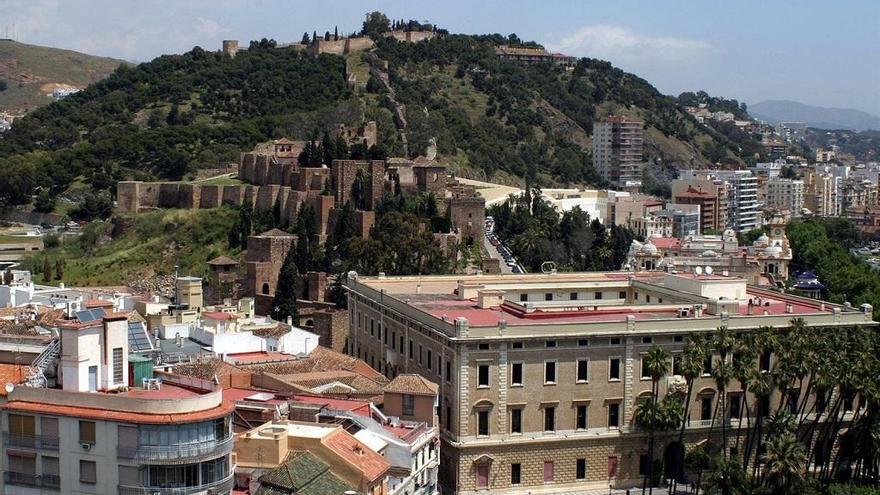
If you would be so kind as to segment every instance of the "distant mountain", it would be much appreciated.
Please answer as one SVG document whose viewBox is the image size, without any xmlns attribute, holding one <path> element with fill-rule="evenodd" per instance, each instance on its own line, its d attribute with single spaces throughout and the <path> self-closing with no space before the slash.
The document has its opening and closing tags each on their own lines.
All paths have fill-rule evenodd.
<svg viewBox="0 0 880 495">
<path fill-rule="evenodd" d="M 75 88 L 84 88 L 91 84 L 103 79 L 115 70 L 121 64 L 129 64 L 121 60 L 89 55 L 69 50 L 25 44 L 3 38 L 0 42 L 0 78 L 6 85 L 6 89 L 0 92 L 0 111 L 15 113 L 32 110 L 53 101 L 51 94 L 54 89 Z"/>
<path fill-rule="evenodd" d="M 755 104 L 749 105 L 748 110 L 753 117 L 772 123 L 776 123 L 784 121 L 799 122 L 804 122 L 811 127 L 823 129 L 845 129 L 858 131 L 871 130 L 880 130 L 880 117 L 862 111 L 851 109 L 829 108 L 809 105 L 787 100 L 770 100 Z"/>
</svg>

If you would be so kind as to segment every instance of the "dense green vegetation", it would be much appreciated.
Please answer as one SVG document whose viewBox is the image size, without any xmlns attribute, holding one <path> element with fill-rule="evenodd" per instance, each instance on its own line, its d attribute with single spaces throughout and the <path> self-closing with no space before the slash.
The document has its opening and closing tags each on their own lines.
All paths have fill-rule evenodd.
<svg viewBox="0 0 880 495">
<path fill-rule="evenodd" d="M 851 221 L 843 219 L 806 219 L 792 221 L 787 227 L 787 232 L 794 254 L 792 270 L 795 274 L 800 271 L 813 271 L 827 288 L 826 297 L 830 302 L 841 303 L 848 301 L 857 306 L 864 303 L 871 304 L 874 308 L 874 318 L 880 318 L 880 273 L 875 270 L 865 261 L 849 253 L 848 249 L 857 245 L 860 239 L 860 233 Z"/>
<path fill-rule="evenodd" d="M 538 272 L 545 261 L 555 262 L 559 270 L 574 271 L 600 271 L 619 270 L 624 263 L 634 236 L 630 229 L 613 225 L 608 229 L 597 219 L 590 219 L 588 214 L 577 207 L 560 215 L 550 203 L 542 197 L 539 189 L 527 189 L 525 193 L 502 204 L 492 206 L 488 211 L 494 218 L 496 232 L 526 269 L 531 272 Z"/>
<path fill-rule="evenodd" d="M 880 155 L 880 130 L 872 130 L 857 132 L 846 130 L 830 130 L 807 128 L 806 139 L 808 146 L 814 149 L 821 148 L 828 149 L 833 145 L 838 146 L 839 152 L 852 155 L 859 161 L 876 161 Z"/>
<path fill-rule="evenodd" d="M 697 477 L 689 479 L 700 493 L 758 495 L 872 493 L 880 479 L 880 400 L 877 394 L 880 377 L 880 336 L 872 328 L 829 328 L 807 327 L 802 319 L 794 319 L 788 328 L 763 328 L 755 332 L 736 332 L 720 326 L 714 334 L 689 336 L 682 353 L 676 356 L 674 368 L 670 354 L 658 347 L 652 347 L 644 358 L 652 378 L 652 395 L 639 401 L 634 416 L 635 426 L 648 432 L 648 452 L 655 452 L 655 440 L 682 445 L 691 403 L 696 396 L 695 381 L 708 372 L 714 380 L 716 396 L 704 443 L 666 459 L 671 464 L 653 463 L 646 468 L 646 485 L 652 474 L 656 484 L 661 470 L 677 483 L 682 480 L 685 469 Z M 667 387 L 662 399 L 657 384 L 673 369 L 686 380 L 683 388 Z M 737 392 L 736 406 L 728 392 L 745 391 L 748 395 Z M 866 488 L 834 483 L 856 482 Z"/>
</svg>

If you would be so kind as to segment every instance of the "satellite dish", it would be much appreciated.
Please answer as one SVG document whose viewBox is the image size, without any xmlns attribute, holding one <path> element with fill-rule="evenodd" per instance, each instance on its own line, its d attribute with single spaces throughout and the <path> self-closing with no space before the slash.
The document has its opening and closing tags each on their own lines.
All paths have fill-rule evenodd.
<svg viewBox="0 0 880 495">
<path fill-rule="evenodd" d="M 713 268 L 710 266 L 706 266 L 705 269 L 705 273 L 708 275 L 712 275 L 713 273 Z"/>
<path fill-rule="evenodd" d="M 694 268 L 694 273 L 698 276 L 702 275 L 703 271 L 703 270 L 701 266 L 698 266 Z"/>
<path fill-rule="evenodd" d="M 5 390 L 7 393 L 7 394 L 11 393 L 14 389 L 15 387 L 13 383 L 7 383 L 5 386 Z"/>
</svg>

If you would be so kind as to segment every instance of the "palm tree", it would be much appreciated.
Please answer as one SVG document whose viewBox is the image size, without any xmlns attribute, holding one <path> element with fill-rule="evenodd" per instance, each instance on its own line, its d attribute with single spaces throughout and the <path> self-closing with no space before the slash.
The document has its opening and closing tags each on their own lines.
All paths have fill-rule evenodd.
<svg viewBox="0 0 880 495">
<path fill-rule="evenodd" d="M 669 368 L 669 353 L 658 346 L 654 345 L 648 351 L 643 361 L 651 376 L 652 385 L 651 406 L 651 421 L 649 439 L 649 445 L 648 464 L 643 484 L 642 493 L 644 493 L 646 485 L 649 485 L 649 494 L 653 494 L 653 476 L 655 436 L 657 424 L 657 410 L 659 390 L 659 381 L 666 373 Z"/>
<path fill-rule="evenodd" d="M 684 400 L 684 409 L 680 426 L 678 441 L 679 445 L 683 445 L 683 438 L 686 427 L 689 423 L 690 409 L 694 384 L 695 380 L 699 377 L 702 371 L 704 338 L 700 333 L 689 336 L 682 353 L 675 358 L 681 360 L 679 370 L 686 383 L 686 387 L 687 391 Z M 672 472 L 679 472 L 685 459 L 681 458 L 676 458 L 676 464 L 673 468 Z M 672 493 L 675 493 L 678 480 L 673 479 Z"/>
<path fill-rule="evenodd" d="M 804 480 L 804 465 L 806 458 L 804 446 L 791 434 L 783 434 L 771 439 L 767 444 L 766 453 L 760 457 L 765 466 L 765 473 L 767 486 L 772 489 L 772 493 L 782 495 L 796 493 Z"/>
</svg>

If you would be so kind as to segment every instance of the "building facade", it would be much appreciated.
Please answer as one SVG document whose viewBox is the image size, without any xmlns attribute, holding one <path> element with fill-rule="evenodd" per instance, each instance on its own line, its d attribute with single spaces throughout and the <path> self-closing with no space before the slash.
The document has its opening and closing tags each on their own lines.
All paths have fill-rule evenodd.
<svg viewBox="0 0 880 495">
<path fill-rule="evenodd" d="M 398 373 L 419 373 L 440 385 L 438 407 L 441 429 L 441 483 L 444 493 L 469 494 L 565 493 L 575 490 L 641 486 L 640 476 L 647 457 L 647 434 L 633 427 L 633 414 L 639 398 L 651 393 L 651 381 L 640 361 L 651 345 L 659 345 L 673 355 L 672 376 L 659 384 L 663 392 L 681 383 L 674 364 L 688 334 L 714 332 L 722 324 L 736 331 L 751 331 L 763 326 L 785 328 L 795 315 L 811 326 L 871 325 L 871 308 L 858 310 L 747 286 L 745 280 L 717 275 L 596 273 L 486 276 L 458 276 L 362 278 L 351 272 L 347 280 L 353 353 Z M 705 439 L 718 396 L 713 378 L 708 373 L 697 379 L 684 443 L 692 444 Z M 658 446 L 654 454 L 661 458 L 685 447 L 674 442 Z M 729 403 L 746 400 L 741 390 L 728 390 Z"/>
<path fill-rule="evenodd" d="M 642 158 L 644 134 L 642 122 L 628 119 L 621 116 L 612 116 L 601 122 L 595 122 L 593 128 L 593 163 L 594 167 L 601 177 L 617 188 L 636 188 L 641 185 L 644 162 Z"/>
<path fill-rule="evenodd" d="M 804 206 L 805 186 L 803 180 L 787 179 L 777 177 L 766 180 L 766 200 L 765 207 L 770 210 L 786 211 L 790 212 L 791 217 L 798 217 L 802 215 Z"/>
</svg>

